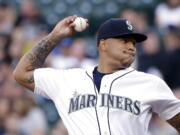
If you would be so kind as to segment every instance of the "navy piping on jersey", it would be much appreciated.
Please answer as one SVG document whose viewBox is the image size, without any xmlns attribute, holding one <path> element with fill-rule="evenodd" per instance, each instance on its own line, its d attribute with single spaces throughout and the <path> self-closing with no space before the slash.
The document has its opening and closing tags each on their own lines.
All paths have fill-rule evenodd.
<svg viewBox="0 0 180 135">
<path fill-rule="evenodd" d="M 136 70 L 132 70 L 114 79 L 111 83 L 109 91 L 109 96 L 111 93 L 111 91 L 113 83 L 120 78 Z M 109 105 L 108 103 L 108 107 L 107 114 L 108 124 L 110 135 L 112 135 L 111 132 L 110 122 L 109 117 L 109 113 L 110 107 L 109 109 Z"/>
<path fill-rule="evenodd" d="M 99 130 L 99 135 L 101 135 L 101 133 L 100 124 L 98 123 L 100 123 L 99 120 L 97 112 L 97 101 L 98 95 L 97 94 L 96 85 L 95 85 L 92 77 L 86 72 L 86 73 L 88 76 L 92 81 L 94 86 L 94 90 L 96 94 L 96 102 L 95 109 L 97 121 Z"/>
</svg>

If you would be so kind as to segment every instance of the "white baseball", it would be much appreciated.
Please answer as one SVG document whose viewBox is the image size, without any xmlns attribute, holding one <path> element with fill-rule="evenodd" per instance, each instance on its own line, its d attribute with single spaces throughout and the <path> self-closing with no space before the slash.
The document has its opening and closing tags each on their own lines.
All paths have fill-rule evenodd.
<svg viewBox="0 0 180 135">
<path fill-rule="evenodd" d="M 87 26 L 87 23 L 85 19 L 81 17 L 77 17 L 74 22 L 75 25 L 74 28 L 77 32 L 81 32 L 85 30 Z"/>
</svg>

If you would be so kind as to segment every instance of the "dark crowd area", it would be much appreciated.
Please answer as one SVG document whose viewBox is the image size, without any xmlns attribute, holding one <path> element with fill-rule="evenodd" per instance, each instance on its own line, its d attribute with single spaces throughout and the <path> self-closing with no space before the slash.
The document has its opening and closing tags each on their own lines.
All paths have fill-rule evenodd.
<svg viewBox="0 0 180 135">
<path fill-rule="evenodd" d="M 62 1 L 54 0 L 41 0 L 37 1 L 29 0 L 0 0 L 0 135 L 68 135 L 68 134 L 53 104 L 50 100 L 37 96 L 18 84 L 13 78 L 12 73 L 21 57 L 40 41 L 44 36 L 48 34 L 57 22 L 67 16 L 76 14 L 77 15 L 89 19 L 90 27 L 84 33 L 79 33 L 73 37 L 69 37 L 61 41 L 48 57 L 43 67 L 50 67 L 58 69 L 62 69 L 75 68 L 79 67 L 84 68 L 97 65 L 98 59 L 98 55 L 96 47 L 96 31 L 100 24 L 106 19 L 114 17 L 122 17 L 130 20 L 137 31 L 147 34 L 148 40 L 140 44 L 137 44 L 137 56 L 135 61 L 131 66 L 140 71 L 156 75 L 165 80 L 176 96 L 180 99 L 180 0 L 114 0 L 110 1 L 102 0 L 90 0 L 86 1 L 80 0 L 66 0 Z M 149 135 L 179 135 L 176 131 L 166 123 L 159 118 L 156 114 L 154 114 L 149 129 Z"/>
</svg>

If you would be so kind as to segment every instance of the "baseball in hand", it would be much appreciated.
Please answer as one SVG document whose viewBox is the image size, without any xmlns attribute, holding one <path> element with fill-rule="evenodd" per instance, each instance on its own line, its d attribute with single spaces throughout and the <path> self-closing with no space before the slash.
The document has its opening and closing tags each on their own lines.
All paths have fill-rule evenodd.
<svg viewBox="0 0 180 135">
<path fill-rule="evenodd" d="M 87 23 L 85 19 L 81 17 L 77 17 L 74 21 L 74 25 L 75 23 L 74 28 L 77 32 L 81 32 L 85 30 L 87 26 Z"/>
</svg>

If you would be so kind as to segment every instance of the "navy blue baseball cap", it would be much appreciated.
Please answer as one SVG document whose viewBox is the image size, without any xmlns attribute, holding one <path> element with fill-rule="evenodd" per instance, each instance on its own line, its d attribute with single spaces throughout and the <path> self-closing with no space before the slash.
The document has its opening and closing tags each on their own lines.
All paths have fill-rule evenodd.
<svg viewBox="0 0 180 135">
<path fill-rule="evenodd" d="M 97 33 L 97 44 L 99 45 L 100 40 L 104 39 L 113 38 L 121 38 L 130 37 L 136 40 L 137 43 L 144 41 L 147 39 L 147 36 L 141 33 L 139 33 L 135 32 L 133 27 L 130 22 L 126 19 L 118 18 L 113 18 L 111 19 L 110 19 L 106 21 L 102 24 L 101 25 L 99 28 L 98 32 Z"/>
</svg>

